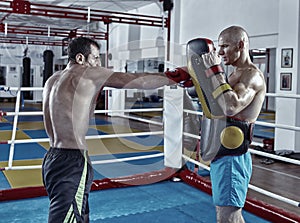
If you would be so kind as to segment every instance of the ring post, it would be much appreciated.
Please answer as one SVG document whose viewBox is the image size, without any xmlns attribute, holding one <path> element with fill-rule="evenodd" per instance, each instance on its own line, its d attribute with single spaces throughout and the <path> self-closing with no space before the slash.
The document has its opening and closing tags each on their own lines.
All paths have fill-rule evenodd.
<svg viewBox="0 0 300 223">
<path fill-rule="evenodd" d="M 107 101 L 108 104 L 107 109 L 110 110 L 124 110 L 125 108 L 125 89 L 106 88 L 104 88 L 108 90 Z M 124 114 L 124 112 L 120 112 L 108 112 L 108 115 L 111 116 L 123 116 Z"/>
<path fill-rule="evenodd" d="M 182 156 L 183 124 L 183 98 L 184 89 L 175 85 L 170 86 L 164 86 L 164 99 L 163 103 L 164 109 L 163 113 L 164 131 L 164 151 L 165 155 L 164 158 L 164 162 L 165 166 L 173 168 L 182 168 Z"/>
<path fill-rule="evenodd" d="M 15 114 L 13 124 L 12 134 L 11 139 L 11 143 L 9 153 L 8 167 L 11 168 L 12 168 L 13 162 L 14 152 L 15 146 L 16 130 L 17 132 L 18 117 L 20 110 L 21 93 L 22 93 L 20 88 L 17 93 L 16 102 L 15 110 Z"/>
</svg>

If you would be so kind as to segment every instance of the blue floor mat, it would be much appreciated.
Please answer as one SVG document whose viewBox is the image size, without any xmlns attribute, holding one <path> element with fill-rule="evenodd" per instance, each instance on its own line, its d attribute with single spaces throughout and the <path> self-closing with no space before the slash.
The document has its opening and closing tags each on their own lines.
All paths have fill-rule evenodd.
<svg viewBox="0 0 300 223">
<path fill-rule="evenodd" d="M 21 130 L 26 134 L 31 138 L 34 139 L 44 138 L 48 138 L 48 136 L 45 130 Z"/>
<path fill-rule="evenodd" d="M 34 139 L 41 138 L 48 138 L 48 136 L 45 130 L 23 130 L 23 132 L 27 134 L 30 138 Z M 102 135 L 106 135 L 108 134 L 101 131 L 91 128 L 89 128 L 87 134 L 86 134 L 87 136 Z"/>
<path fill-rule="evenodd" d="M 13 125 L 10 123 L 4 122 L 0 122 L 0 129 L 1 131 L 6 130 L 12 130 L 13 129 Z"/>
<path fill-rule="evenodd" d="M 93 165 L 94 171 L 94 179 L 110 178 L 114 178 L 122 176 L 126 176 L 143 173 L 159 170 L 164 168 L 163 156 L 155 158 L 143 159 L 129 161 L 125 161 L 114 163 L 105 164 Z M 91 161 L 100 160 L 107 160 L 114 159 L 112 160 L 123 158 L 139 156 L 150 155 L 160 153 L 156 151 L 152 151 L 146 152 L 116 154 L 100 155 L 95 156 L 91 156 Z"/>
<path fill-rule="evenodd" d="M 274 128 L 262 126 L 255 125 L 253 133 L 255 137 L 264 138 L 274 138 Z"/>
<path fill-rule="evenodd" d="M 216 222 L 215 209 L 213 205 L 211 196 L 182 182 L 174 182 L 167 181 L 149 185 L 96 191 L 90 193 L 90 223 L 122 223 L 126 222 L 135 223 L 159 223 L 163 222 L 170 223 L 209 223 Z M 0 202 L 0 222 L 7 223 L 25 223 L 47 222 L 47 218 L 49 202 L 47 197 L 28 199 L 6 202 Z M 246 222 L 265 223 L 269 222 L 243 210 L 243 214 Z"/>
<path fill-rule="evenodd" d="M 25 144 L 17 144 L 15 145 L 14 154 L 14 160 L 18 160 L 37 159 L 43 158 L 46 151 L 42 146 L 36 143 L 27 143 Z M 8 161 L 9 157 L 10 144 L 0 144 L 0 161 Z"/>
<path fill-rule="evenodd" d="M 18 122 L 33 122 L 38 121 L 42 122 L 43 120 L 43 116 L 41 115 L 35 115 L 33 116 L 18 116 Z M 10 122 L 13 122 L 14 118 L 14 116 L 8 116 L 10 117 L 6 117 L 4 118 Z"/>
<path fill-rule="evenodd" d="M 163 137 L 164 136 L 147 135 L 145 136 L 139 136 L 127 137 L 123 137 L 126 139 L 145 146 L 160 146 L 164 144 Z"/>
<path fill-rule="evenodd" d="M 1 170 L 0 175 L 0 190 L 4 190 L 10 188 L 11 188 L 11 187 L 8 181 L 7 182 L 7 178 L 5 177 L 3 172 Z M 0 220 L 1 222 L 1 218 Z"/>
<path fill-rule="evenodd" d="M 89 125 L 111 125 L 112 123 L 111 122 L 104 119 L 94 118 L 89 121 Z"/>
</svg>

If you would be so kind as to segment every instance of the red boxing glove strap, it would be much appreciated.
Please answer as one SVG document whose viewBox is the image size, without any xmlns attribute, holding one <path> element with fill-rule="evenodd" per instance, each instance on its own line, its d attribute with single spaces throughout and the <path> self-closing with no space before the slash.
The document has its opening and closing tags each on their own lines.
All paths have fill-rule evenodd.
<svg viewBox="0 0 300 223">
<path fill-rule="evenodd" d="M 215 65 L 207 69 L 206 70 L 205 72 L 207 77 L 212 77 L 210 76 L 214 75 L 221 73 L 224 73 L 224 71 L 222 67 L 220 66 L 222 65 Z"/>
</svg>

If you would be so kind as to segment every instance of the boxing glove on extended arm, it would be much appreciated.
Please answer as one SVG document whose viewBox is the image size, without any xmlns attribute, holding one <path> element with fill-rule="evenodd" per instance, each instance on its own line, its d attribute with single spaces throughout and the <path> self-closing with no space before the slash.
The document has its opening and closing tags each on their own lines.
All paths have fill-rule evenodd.
<svg viewBox="0 0 300 223">
<path fill-rule="evenodd" d="M 178 67 L 173 70 L 169 70 L 165 72 L 165 75 L 170 79 L 179 84 L 180 86 L 185 87 L 192 87 L 193 85 L 193 83 L 189 74 L 188 71 L 187 67 Z"/>
</svg>

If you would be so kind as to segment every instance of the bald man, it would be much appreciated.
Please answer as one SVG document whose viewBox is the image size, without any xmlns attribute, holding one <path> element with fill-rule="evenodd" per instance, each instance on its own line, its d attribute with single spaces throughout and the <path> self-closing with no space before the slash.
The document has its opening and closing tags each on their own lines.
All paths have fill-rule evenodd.
<svg viewBox="0 0 300 223">
<path fill-rule="evenodd" d="M 231 120 L 232 124 L 236 123 L 250 128 L 257 118 L 261 110 L 264 101 L 266 90 L 265 82 L 263 74 L 251 61 L 249 53 L 249 38 L 247 33 L 242 27 L 236 26 L 232 26 L 223 30 L 218 37 L 219 52 L 213 51 L 202 56 L 206 68 L 208 69 L 213 66 L 220 65 L 222 60 L 225 65 L 232 65 L 234 68 L 233 72 L 226 78 L 223 73 L 216 74 L 212 80 L 214 89 L 223 84 L 228 83 L 232 89 L 225 91 L 217 100 L 219 104 L 228 120 Z M 251 156 L 246 147 L 241 154 L 219 156 L 212 160 L 210 173 L 211 177 L 214 204 L 216 205 L 217 223 L 243 223 L 242 209 L 245 203 L 248 186 L 252 172 L 252 163 Z M 252 131 L 249 128 L 250 137 L 250 143 L 252 136 Z M 236 140 L 232 138 L 229 140 Z"/>
</svg>

